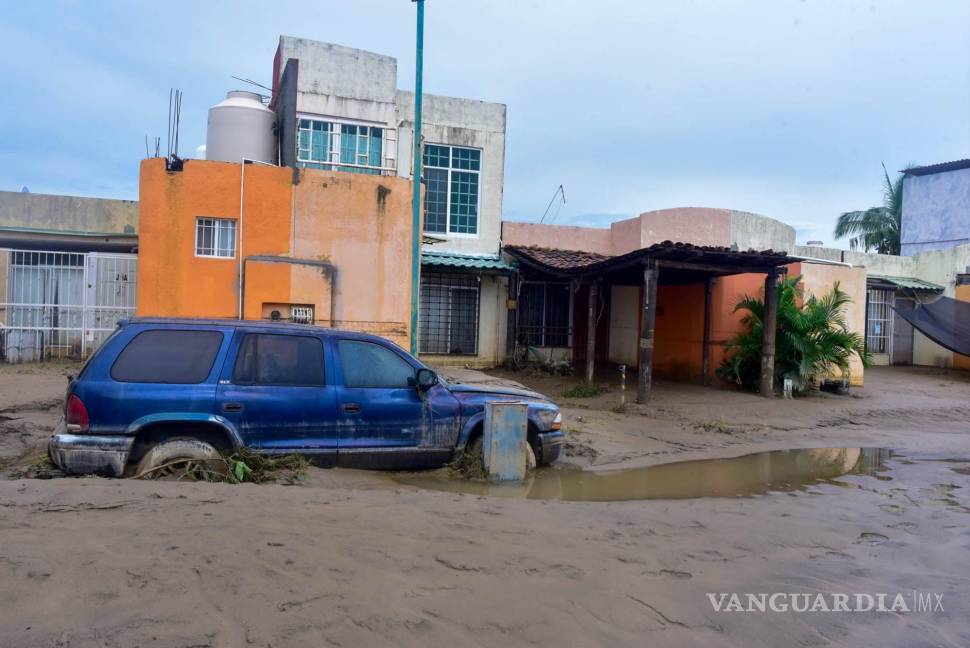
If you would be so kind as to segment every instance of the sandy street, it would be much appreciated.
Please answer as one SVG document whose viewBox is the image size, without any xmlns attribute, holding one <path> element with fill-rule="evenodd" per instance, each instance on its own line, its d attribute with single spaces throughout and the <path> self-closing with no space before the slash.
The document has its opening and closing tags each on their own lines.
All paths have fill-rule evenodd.
<svg viewBox="0 0 970 648">
<path fill-rule="evenodd" d="M 561 399 L 569 433 L 566 463 L 599 471 L 795 448 L 887 448 L 893 453 L 873 472 L 759 495 L 601 502 L 481 496 L 420 488 L 422 481 L 380 473 L 311 469 L 301 486 L 208 484 L 77 478 L 28 478 L 58 415 L 65 375 L 76 366 L 0 367 L 0 593 L 0 646 L 5 647 L 406 646 L 657 646 L 968 646 L 970 636 L 970 375 L 931 369 L 877 368 L 866 372 L 866 387 L 846 396 L 822 394 L 790 401 L 689 385 L 659 383 L 651 405 L 614 412 L 618 390 L 592 399 Z M 885 593 L 912 601 L 913 591 L 942 594 L 942 610 L 899 612 L 716 612 L 706 593 Z M 573 379 L 498 374 L 495 379 L 513 379 L 557 397 Z"/>
</svg>

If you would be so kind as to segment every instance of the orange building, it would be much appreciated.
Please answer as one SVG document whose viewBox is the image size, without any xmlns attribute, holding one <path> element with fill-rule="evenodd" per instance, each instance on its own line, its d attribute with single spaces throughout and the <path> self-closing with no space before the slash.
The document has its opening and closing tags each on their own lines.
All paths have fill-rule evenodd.
<svg viewBox="0 0 970 648">
<path fill-rule="evenodd" d="M 169 171 L 163 158 L 143 160 L 140 175 L 140 228 L 137 315 L 288 320 L 372 332 L 389 338 L 406 347 L 410 344 L 411 264 L 411 182 L 402 178 L 307 169 L 196 160 L 185 161 L 181 170 Z"/>
</svg>

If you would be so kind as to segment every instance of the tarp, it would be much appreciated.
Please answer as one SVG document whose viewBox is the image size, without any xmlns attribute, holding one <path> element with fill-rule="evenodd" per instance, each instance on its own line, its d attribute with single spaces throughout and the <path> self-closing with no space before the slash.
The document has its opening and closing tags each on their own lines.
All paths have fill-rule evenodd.
<svg viewBox="0 0 970 648">
<path fill-rule="evenodd" d="M 919 304 L 914 308 L 895 308 L 896 312 L 914 327 L 936 343 L 954 352 L 970 356 L 970 302 L 964 302 L 945 297 L 941 297 L 935 301 L 927 304 Z"/>
</svg>

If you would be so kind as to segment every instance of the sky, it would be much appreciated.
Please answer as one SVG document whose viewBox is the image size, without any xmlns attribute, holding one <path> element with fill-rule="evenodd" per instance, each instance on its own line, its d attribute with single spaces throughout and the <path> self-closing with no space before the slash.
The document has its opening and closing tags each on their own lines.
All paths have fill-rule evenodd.
<svg viewBox="0 0 970 648">
<path fill-rule="evenodd" d="M 970 0 L 761 0 L 426 0 L 425 92 L 502 102 L 508 106 L 504 218 L 538 221 L 560 183 L 567 201 L 553 206 L 545 222 L 599 226 L 649 210 L 681 206 L 723 207 L 764 214 L 794 226 L 798 243 L 813 239 L 844 247 L 830 235 L 839 213 L 881 204 L 883 162 L 892 173 L 908 166 L 970 157 Z M 408 0 L 326 0 L 278 2 L 36 0 L 6 4 L 0 27 L 0 75 L 6 95 L 0 121 L 0 190 L 138 199 L 138 163 L 145 155 L 145 136 L 161 136 L 164 155 L 169 89 L 184 91 L 179 152 L 190 158 L 205 141 L 206 110 L 242 84 L 233 75 L 270 85 L 272 62 L 280 33 L 331 42 L 396 56 L 401 89 L 414 89 L 414 4 Z"/>
</svg>

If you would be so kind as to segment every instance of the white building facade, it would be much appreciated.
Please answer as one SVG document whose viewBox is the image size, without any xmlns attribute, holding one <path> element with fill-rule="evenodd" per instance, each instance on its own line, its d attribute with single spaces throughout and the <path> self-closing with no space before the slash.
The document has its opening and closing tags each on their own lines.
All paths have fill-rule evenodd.
<svg viewBox="0 0 970 648">
<path fill-rule="evenodd" d="M 424 238 L 419 315 L 419 353 L 430 362 L 481 367 L 497 365 L 505 357 L 509 266 L 500 257 L 506 125 L 506 107 L 502 104 L 424 94 L 422 107 L 423 199 Z M 393 57 L 318 41 L 281 36 L 274 64 L 273 107 L 277 114 L 280 160 L 283 165 L 405 177 L 412 178 L 414 93 L 397 89 L 397 61 Z"/>
</svg>

